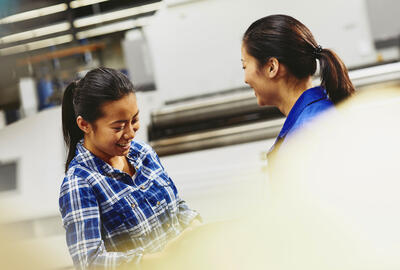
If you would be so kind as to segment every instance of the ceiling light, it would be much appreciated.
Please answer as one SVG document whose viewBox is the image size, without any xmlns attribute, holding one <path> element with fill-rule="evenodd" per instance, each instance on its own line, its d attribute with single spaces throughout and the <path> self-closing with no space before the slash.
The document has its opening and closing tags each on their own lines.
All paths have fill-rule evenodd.
<svg viewBox="0 0 400 270">
<path fill-rule="evenodd" d="M 64 11 L 68 9 L 68 5 L 64 3 L 47 7 L 33 10 L 21 13 L 16 14 L 0 19 L 0 24 L 14 23 L 15 22 L 26 20 L 43 16 L 60 12 Z"/>
<path fill-rule="evenodd" d="M 70 7 L 73 8 L 77 8 L 90 5 L 99 3 L 109 1 L 107 0 L 75 0 L 70 2 Z"/>
<path fill-rule="evenodd" d="M 20 41 L 33 38 L 42 36 L 55 33 L 66 31 L 70 29 L 70 23 L 66 22 L 62 23 L 35 29 L 10 35 L 0 38 L 0 44 L 4 44 L 9 43 Z"/>
<path fill-rule="evenodd" d="M 43 48 L 57 45 L 70 42 L 74 39 L 72 35 L 64 35 L 58 37 L 46 39 L 15 46 L 2 49 L 0 49 L 0 54 L 1 56 L 14 54 L 19 53 L 26 51 L 29 51 Z"/>
<path fill-rule="evenodd" d="M 150 4 L 131 8 L 102 14 L 92 16 L 80 19 L 76 19 L 74 22 L 74 26 L 77 28 L 83 27 L 91 25 L 119 19 L 133 16 L 144 13 L 155 11 L 159 9 L 163 5 L 160 1 L 156 3 Z"/>
<path fill-rule="evenodd" d="M 26 51 L 26 47 L 24 43 L 23 45 L 19 45 L 6 48 L 2 49 L 0 49 L 0 55 L 2 56 L 14 54 L 20 53 Z"/>
<path fill-rule="evenodd" d="M 136 27 L 140 27 L 148 24 L 150 19 L 150 16 L 143 18 L 126 20 L 121 22 L 114 23 L 83 31 L 77 33 L 76 35 L 78 39 L 82 39 L 112 33 L 126 30 L 131 29 Z"/>
<path fill-rule="evenodd" d="M 43 48 L 47 47 L 61 44 L 65 43 L 70 42 L 73 40 L 73 36 L 71 35 L 65 35 L 57 37 L 43 40 L 27 43 L 28 50 L 34 50 Z"/>
</svg>

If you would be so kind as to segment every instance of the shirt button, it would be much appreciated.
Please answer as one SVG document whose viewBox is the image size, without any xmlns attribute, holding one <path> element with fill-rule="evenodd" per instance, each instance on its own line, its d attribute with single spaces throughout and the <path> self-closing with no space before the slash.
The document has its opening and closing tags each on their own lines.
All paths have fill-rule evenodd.
<svg viewBox="0 0 400 270">
<path fill-rule="evenodd" d="M 160 205 L 160 201 L 157 201 L 157 205 Z"/>
<path fill-rule="evenodd" d="M 139 168 L 139 166 L 134 167 L 136 168 L 137 171 Z"/>
<path fill-rule="evenodd" d="M 168 185 L 172 183 L 170 182 L 169 180 L 167 183 Z"/>
<path fill-rule="evenodd" d="M 132 206 L 130 207 L 135 208 L 136 207 L 134 203 L 130 205 Z"/>
<path fill-rule="evenodd" d="M 139 187 L 143 190 L 146 188 L 143 186 Z"/>
</svg>

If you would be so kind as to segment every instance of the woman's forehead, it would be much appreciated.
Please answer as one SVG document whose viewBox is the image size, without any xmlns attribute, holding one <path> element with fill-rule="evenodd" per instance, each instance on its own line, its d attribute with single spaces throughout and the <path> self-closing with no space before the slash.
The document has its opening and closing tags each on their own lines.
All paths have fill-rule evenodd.
<svg viewBox="0 0 400 270">
<path fill-rule="evenodd" d="M 111 101 L 106 103 L 102 105 L 102 109 L 103 117 L 106 118 L 130 117 L 131 117 L 138 113 L 138 108 L 135 95 L 133 94 L 129 94 L 116 101 Z"/>
</svg>

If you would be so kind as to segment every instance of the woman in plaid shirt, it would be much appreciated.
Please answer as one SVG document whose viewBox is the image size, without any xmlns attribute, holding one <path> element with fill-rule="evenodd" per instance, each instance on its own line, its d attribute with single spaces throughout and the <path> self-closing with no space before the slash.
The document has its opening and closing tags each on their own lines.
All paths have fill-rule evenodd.
<svg viewBox="0 0 400 270">
<path fill-rule="evenodd" d="M 107 68 L 99 68 L 89 71 L 83 79 L 71 83 L 65 90 L 62 107 L 62 119 L 64 139 L 69 148 L 65 171 L 65 177 L 61 186 L 59 204 L 66 233 L 66 240 L 76 269 L 108 269 L 138 263 L 145 254 L 162 251 L 168 241 L 179 235 L 199 217 L 198 213 L 190 209 L 180 197 L 173 182 L 164 169 L 157 155 L 149 145 L 133 140 L 139 127 L 139 113 L 132 84 L 126 76 L 115 70 Z"/>
</svg>

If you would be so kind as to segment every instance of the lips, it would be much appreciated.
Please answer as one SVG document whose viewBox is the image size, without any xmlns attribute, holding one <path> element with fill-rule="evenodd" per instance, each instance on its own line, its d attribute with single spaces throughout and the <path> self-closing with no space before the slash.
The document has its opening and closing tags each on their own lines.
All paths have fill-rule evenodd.
<svg viewBox="0 0 400 270">
<path fill-rule="evenodd" d="M 116 145 L 124 149 L 129 149 L 131 143 L 129 142 L 124 144 L 118 143 Z"/>
</svg>

